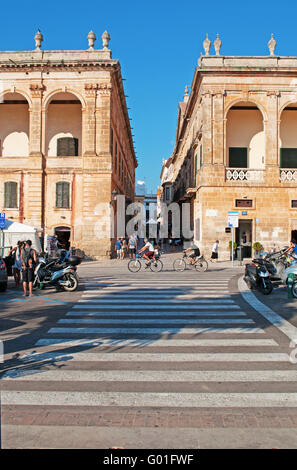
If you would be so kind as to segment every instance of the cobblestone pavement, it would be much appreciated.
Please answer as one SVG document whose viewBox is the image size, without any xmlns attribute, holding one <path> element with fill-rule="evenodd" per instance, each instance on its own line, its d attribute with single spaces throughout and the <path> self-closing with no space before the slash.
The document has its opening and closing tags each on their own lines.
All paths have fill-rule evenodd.
<svg viewBox="0 0 297 470">
<path fill-rule="evenodd" d="M 225 263 L 210 266 L 209 272 L 200 273 L 190 269 L 183 272 L 173 272 L 172 260 L 181 255 L 164 255 L 164 270 L 158 274 L 145 269 L 134 275 L 127 270 L 127 261 L 91 262 L 80 265 L 81 290 L 73 294 L 46 291 L 32 300 L 22 299 L 15 290 L 0 298 L 2 331 L 0 338 L 4 341 L 5 357 L 1 376 L 2 448 L 108 448 L 113 446 L 132 448 L 276 448 L 297 447 L 297 397 L 296 393 L 297 367 L 290 360 L 290 339 L 279 327 L 278 323 L 273 324 L 246 302 L 238 290 L 238 279 L 242 276 L 243 268 Z M 294 325 L 294 311 L 288 319 Z M 277 303 L 275 294 L 274 309 Z"/>
</svg>

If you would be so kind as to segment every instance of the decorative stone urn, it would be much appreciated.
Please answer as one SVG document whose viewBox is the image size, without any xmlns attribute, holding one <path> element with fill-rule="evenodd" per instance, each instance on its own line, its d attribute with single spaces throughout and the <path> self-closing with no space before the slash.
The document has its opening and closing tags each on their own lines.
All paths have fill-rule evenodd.
<svg viewBox="0 0 297 470">
<path fill-rule="evenodd" d="M 96 36 L 94 32 L 91 30 L 88 34 L 87 38 L 89 46 L 89 50 L 94 50 L 94 45 L 96 40 Z"/>
<path fill-rule="evenodd" d="M 103 45 L 103 49 L 106 50 L 108 49 L 109 42 L 110 40 L 110 36 L 108 32 L 106 31 L 105 30 L 101 37 Z"/>
<path fill-rule="evenodd" d="M 41 48 L 41 47 L 43 40 L 43 36 L 39 29 L 38 30 L 34 37 L 35 42 L 36 50 L 40 50 Z"/>
<path fill-rule="evenodd" d="M 210 45 L 211 47 L 211 42 L 208 37 L 208 34 L 206 34 L 206 37 L 204 41 L 203 42 L 203 47 L 205 51 L 205 55 L 207 56 L 209 55 Z"/>
<path fill-rule="evenodd" d="M 275 55 L 274 52 L 277 42 L 275 41 L 274 36 L 275 35 L 271 34 L 271 38 L 268 43 L 268 47 L 270 52 L 270 55 L 273 56 Z"/>
<path fill-rule="evenodd" d="M 214 46 L 217 57 L 218 56 L 220 55 L 220 50 L 222 42 L 221 41 L 219 37 L 219 34 L 217 34 L 216 40 L 214 42 Z"/>
</svg>

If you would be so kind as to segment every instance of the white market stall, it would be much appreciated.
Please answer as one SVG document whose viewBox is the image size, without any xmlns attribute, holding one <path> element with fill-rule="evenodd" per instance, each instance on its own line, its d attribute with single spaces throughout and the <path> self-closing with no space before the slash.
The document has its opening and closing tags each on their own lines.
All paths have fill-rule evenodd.
<svg viewBox="0 0 297 470">
<path fill-rule="evenodd" d="M 24 241 L 28 240 L 28 239 L 32 241 L 32 246 L 37 252 L 41 251 L 40 240 L 38 236 L 37 231 L 34 227 L 9 220 L 5 220 L 5 228 L 1 230 L 2 236 L 0 245 L 5 248 L 5 253 L 7 250 L 7 248 L 16 246 L 18 241 Z"/>
</svg>

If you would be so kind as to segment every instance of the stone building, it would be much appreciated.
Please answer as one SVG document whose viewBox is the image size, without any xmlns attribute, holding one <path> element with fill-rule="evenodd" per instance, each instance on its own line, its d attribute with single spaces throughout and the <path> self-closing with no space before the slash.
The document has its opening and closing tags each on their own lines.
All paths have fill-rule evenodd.
<svg viewBox="0 0 297 470">
<path fill-rule="evenodd" d="M 88 34 L 89 49 L 82 51 L 41 51 L 42 35 L 39 30 L 35 37 L 36 49 L 32 51 L 12 52 L 0 52 L 0 207 L 9 219 L 37 227 L 41 236 L 57 234 L 85 252 L 90 257 L 108 256 L 112 243 L 108 227 L 113 224 L 114 193 L 124 194 L 128 203 L 134 199 L 135 170 L 137 166 L 119 61 L 112 58 L 111 52 L 108 48 L 110 38 L 107 32 L 102 34 L 103 49 L 94 49 L 95 35 L 92 31 Z"/>
<path fill-rule="evenodd" d="M 297 228 L 297 57 L 278 57 L 274 53 L 276 43 L 273 36 L 268 44 L 270 55 L 262 57 L 229 57 L 220 55 L 221 40 L 217 38 L 214 44 L 216 55 L 210 55 L 210 42 L 208 38 L 204 41 L 205 54 L 200 57 L 194 75 L 190 95 L 186 89 L 183 103 L 179 103 L 175 146 L 171 157 L 163 163 L 161 191 L 163 200 L 167 202 L 190 202 L 192 210 L 192 222 L 194 237 L 206 255 L 209 255 L 213 242 L 219 238 L 221 258 L 229 257 L 228 244 L 232 235 L 226 232 L 228 211 L 239 211 L 239 226 L 236 230 L 236 242 L 242 246 L 246 257 L 252 256 L 252 244 L 258 240 L 266 250 L 287 244 Z"/>
</svg>

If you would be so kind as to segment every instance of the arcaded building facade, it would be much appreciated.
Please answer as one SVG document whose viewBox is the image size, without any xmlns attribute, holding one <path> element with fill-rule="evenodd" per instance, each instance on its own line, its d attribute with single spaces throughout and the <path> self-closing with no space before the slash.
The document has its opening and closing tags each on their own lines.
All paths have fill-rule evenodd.
<svg viewBox="0 0 297 470">
<path fill-rule="evenodd" d="M 228 57 L 220 55 L 221 42 L 218 38 L 214 43 L 216 55 L 211 55 L 209 39 L 204 42 L 205 54 L 200 57 L 195 71 L 190 94 L 186 90 L 183 102 L 179 103 L 175 148 L 170 158 L 162 166 L 162 194 L 165 202 L 189 202 L 191 206 L 194 238 L 206 255 L 210 254 L 212 244 L 219 239 L 221 258 L 229 258 L 228 244 L 232 235 L 226 230 L 228 211 L 238 211 L 239 226 L 236 230 L 236 243 L 243 247 L 244 256 L 249 257 L 253 255 L 252 244 L 257 241 L 267 250 L 287 245 L 292 236 L 297 235 L 297 57 L 277 57 L 274 52 L 275 42 L 273 38 L 269 42 L 269 55 L 262 57 Z"/>
<path fill-rule="evenodd" d="M 41 51 L 42 36 L 39 31 L 35 37 L 36 47 L 35 51 L 13 52 L 0 52 L 0 207 L 8 219 L 36 227 L 42 236 L 57 234 L 68 238 L 71 245 L 82 250 L 88 256 L 96 258 L 109 255 L 112 248 L 113 239 L 109 229 L 113 225 L 115 212 L 114 194 L 124 194 L 128 203 L 133 200 L 134 194 L 136 160 L 119 61 L 112 59 L 111 52 L 108 48 L 110 38 L 107 32 L 102 35 L 103 49 L 94 48 L 95 36 L 91 31 L 88 36 L 89 48 L 84 51 Z"/>
</svg>

